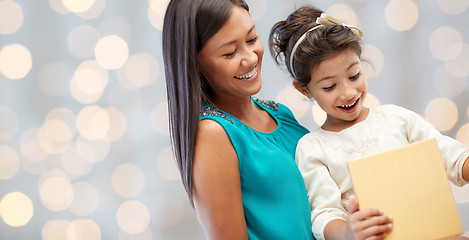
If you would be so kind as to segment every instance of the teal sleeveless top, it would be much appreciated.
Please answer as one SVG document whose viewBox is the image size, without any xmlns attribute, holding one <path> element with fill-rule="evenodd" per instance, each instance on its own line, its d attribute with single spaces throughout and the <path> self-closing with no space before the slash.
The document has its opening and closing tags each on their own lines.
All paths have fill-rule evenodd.
<svg viewBox="0 0 469 240">
<path fill-rule="evenodd" d="M 249 240 L 264 239 L 274 240 L 279 239 L 287 240 L 291 239 L 298 240 L 313 239 L 311 224 L 311 212 L 304 182 L 301 174 L 294 160 L 294 156 L 298 140 L 309 131 L 298 123 L 290 110 L 285 106 L 273 101 L 265 101 L 252 98 L 257 107 L 268 112 L 277 124 L 277 129 L 269 133 L 265 133 L 254 130 L 231 115 L 210 105 L 203 105 L 200 119 L 210 119 L 219 123 L 225 130 L 238 156 L 243 205 Z"/>
</svg>

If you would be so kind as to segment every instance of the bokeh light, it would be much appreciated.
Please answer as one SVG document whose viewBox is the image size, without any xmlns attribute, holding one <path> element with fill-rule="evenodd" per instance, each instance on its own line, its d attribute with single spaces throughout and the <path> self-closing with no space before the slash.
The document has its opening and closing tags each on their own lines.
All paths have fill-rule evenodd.
<svg viewBox="0 0 469 240">
<path fill-rule="evenodd" d="M 19 169 L 19 158 L 18 154 L 14 149 L 7 145 L 0 145 L 0 180 L 4 179 L 8 179 L 12 178 L 16 174 Z"/>
<path fill-rule="evenodd" d="M 406 31 L 414 27 L 417 22 L 419 18 L 419 12 L 417 4 L 411 0 L 390 0 L 387 4 L 385 10 L 385 14 L 386 20 L 389 26 L 393 29 L 397 31 Z"/>
<path fill-rule="evenodd" d="M 132 116 L 136 114 L 141 110 L 142 106 L 142 96 L 141 92 L 136 89 L 126 89 L 120 86 L 117 86 L 113 88 L 108 96 L 109 105 L 119 110 L 127 116 Z"/>
<path fill-rule="evenodd" d="M 463 44 L 462 50 L 460 54 L 457 57 L 457 58 L 452 61 L 446 63 L 445 65 L 449 73 L 456 77 L 465 77 L 469 76 L 469 68 L 466 66 L 469 66 L 469 45 L 467 44 Z"/>
<path fill-rule="evenodd" d="M 100 34 L 97 29 L 92 26 L 87 24 L 83 24 L 76 27 L 72 29 L 68 36 L 67 41 L 69 49 L 72 54 L 78 58 L 83 59 L 88 59 L 94 56 L 94 48 L 100 38 Z"/>
<path fill-rule="evenodd" d="M 461 14 L 461 13 L 465 12 L 469 5 L 469 1 L 465 0 L 437 0 L 439 6 L 441 10 L 448 14 L 453 15 Z"/>
<path fill-rule="evenodd" d="M 162 194 L 157 196 L 154 200 L 152 204 L 152 220 L 159 228 L 166 229 L 172 228 L 180 224 L 183 217 L 184 213 L 180 199 L 175 196 L 168 194 Z"/>
<path fill-rule="evenodd" d="M 24 132 L 20 139 L 20 151 L 22 156 L 27 160 L 22 162 L 23 168 L 27 171 L 32 174 L 40 174 L 43 170 L 48 168 L 49 165 L 46 160 L 49 158 L 50 154 L 42 147 L 38 137 L 39 133 L 39 128 L 31 128 Z"/>
<path fill-rule="evenodd" d="M 146 230 L 150 222 L 150 214 L 148 209 L 146 205 L 145 205 L 139 201 L 135 200 L 130 200 L 120 205 L 118 209 L 116 214 L 117 222 L 121 230 L 129 234 L 137 234 L 142 232 Z"/>
<path fill-rule="evenodd" d="M 151 240 L 153 239 L 151 230 L 148 228 L 143 231 L 143 232 L 136 234 L 129 234 L 125 232 L 121 231 L 119 233 L 118 240 Z"/>
<path fill-rule="evenodd" d="M 169 147 L 162 150 L 157 159 L 157 164 L 160 174 L 168 180 L 172 181 L 179 180 L 181 179 L 179 171 L 177 167 L 175 159 L 174 159 L 172 151 L 170 147 Z"/>
<path fill-rule="evenodd" d="M 83 239 L 92 240 L 101 240 L 101 231 L 99 226 L 94 220 L 88 219 L 78 219 L 70 222 L 67 229 L 67 240 L 79 240 Z"/>
<path fill-rule="evenodd" d="M 97 101 L 102 96 L 104 89 L 107 85 L 109 81 L 108 76 L 107 70 L 101 67 L 96 61 L 92 60 L 88 60 L 81 63 L 77 68 L 73 77 L 70 82 L 70 88 L 72 96 L 79 102 L 85 104 L 93 103 Z"/>
<path fill-rule="evenodd" d="M 70 146 L 64 153 L 62 153 L 60 158 L 63 169 L 72 176 L 76 176 L 76 177 L 85 175 L 89 173 L 93 169 L 94 165 L 92 158 L 86 158 L 83 156 L 93 156 L 94 154 L 93 150 L 89 146 L 85 146 L 80 142 L 76 142 Z M 78 146 L 80 144 L 80 152 Z"/>
<path fill-rule="evenodd" d="M 73 0 L 62 0 L 64 6 L 70 11 L 76 13 L 84 12 L 90 9 L 93 4 L 94 4 L 95 0 L 79 0 L 81 1 Z"/>
<path fill-rule="evenodd" d="M 150 3 L 147 13 L 148 19 L 152 26 L 157 29 L 161 31 L 163 27 L 163 21 L 165 13 L 165 12 L 170 1 L 171 0 L 151 0 Z"/>
<path fill-rule="evenodd" d="M 449 73 L 445 65 L 440 65 L 435 71 L 433 75 L 433 81 L 434 89 L 441 95 L 445 97 L 454 97 L 460 95 L 464 91 L 466 84 L 466 79 L 464 78 L 454 76 Z"/>
<path fill-rule="evenodd" d="M 106 7 L 105 0 L 94 0 L 94 2 L 89 9 L 83 12 L 80 12 L 76 13 L 78 16 L 84 19 L 93 19 L 99 17 Z"/>
<path fill-rule="evenodd" d="M 312 101 L 308 100 L 308 98 L 300 93 L 299 91 L 294 88 L 292 84 L 289 84 L 281 90 L 277 96 L 276 95 L 275 100 L 285 105 L 290 108 L 294 115 L 297 119 L 301 119 L 308 111 L 310 109 L 310 105 Z"/>
<path fill-rule="evenodd" d="M 60 14 L 65 14 L 70 13 L 70 9 L 69 11 L 64 5 L 63 1 L 61 0 L 48 0 L 49 6 L 56 12 Z"/>
<path fill-rule="evenodd" d="M 255 21 L 259 19 L 266 14 L 265 13 L 265 12 L 267 8 L 267 0 L 246 0 L 247 4 L 249 5 L 250 11 L 249 13 L 254 22 Z"/>
<path fill-rule="evenodd" d="M 463 46 L 463 40 L 460 32 L 453 28 L 449 26 L 445 26 L 437 28 L 433 31 L 430 37 L 429 41 L 430 49 L 433 55 L 438 59 L 442 61 L 450 61 L 455 59 L 461 53 Z"/>
<path fill-rule="evenodd" d="M 134 89 L 139 88 L 153 84 L 156 80 L 159 74 L 159 67 L 158 63 L 154 57 L 149 54 L 145 53 L 142 53 L 131 56 L 123 68 L 117 70 L 117 77 L 122 87 L 129 89 Z"/>
<path fill-rule="evenodd" d="M 122 164 L 116 168 L 113 172 L 112 177 L 112 185 L 115 192 L 119 195 L 125 197 L 133 197 L 137 195 L 141 192 L 145 185 L 145 177 L 144 173 L 140 168 L 133 164 Z"/>
<path fill-rule="evenodd" d="M 326 13 L 339 19 L 345 23 L 346 24 L 352 25 L 360 27 L 358 22 L 358 18 L 356 13 L 349 5 L 343 4 L 337 4 L 330 6 L 326 11 Z"/>
<path fill-rule="evenodd" d="M 129 56 L 129 51 L 127 43 L 120 37 L 116 35 L 110 35 L 101 38 L 98 42 L 95 47 L 95 54 L 97 62 L 105 69 L 117 69 L 123 66 L 127 60 Z"/>
<path fill-rule="evenodd" d="M 42 237 L 43 240 L 63 240 L 67 239 L 67 230 L 70 224 L 70 222 L 65 220 L 49 220 L 44 226 L 42 229 L 41 233 Z"/>
<path fill-rule="evenodd" d="M 67 150 L 71 143 L 73 137 L 71 127 L 66 123 L 61 120 L 57 119 L 52 119 L 44 122 L 43 126 L 39 129 L 38 134 L 38 138 L 40 145 L 47 153 L 52 154 L 57 154 L 62 153 Z"/>
<path fill-rule="evenodd" d="M 110 142 L 107 138 L 105 138 L 94 140 L 87 139 L 83 137 L 79 137 L 76 141 L 76 144 L 78 153 L 81 157 L 83 159 L 88 162 L 93 163 L 102 161 L 109 155 L 111 147 Z"/>
<path fill-rule="evenodd" d="M 314 121 L 318 126 L 322 126 L 325 122 L 327 118 L 327 114 L 317 103 L 313 105 L 311 109 Z"/>
<path fill-rule="evenodd" d="M 20 44 L 11 44 L 4 47 L 0 50 L 0 72 L 6 77 L 12 80 L 22 79 L 29 73 L 32 67 L 32 57 L 30 52 L 27 48 Z"/>
<path fill-rule="evenodd" d="M 72 76 L 71 70 L 64 64 L 59 62 L 53 62 L 44 66 L 41 70 L 38 77 L 39 84 L 42 91 L 49 96 L 53 97 L 65 95 L 69 91 L 69 87 L 68 83 Z"/>
<path fill-rule="evenodd" d="M 34 210 L 33 205 L 31 200 L 28 196 L 21 192 L 12 192 L 3 196 L 0 202 L 0 215 L 4 222 L 10 226 L 14 227 L 18 227 L 26 225 L 30 221 L 34 214 Z"/>
<path fill-rule="evenodd" d="M 81 136 L 87 139 L 94 140 L 100 139 L 106 136 L 107 132 L 109 131 L 110 125 L 110 120 L 109 115 L 106 110 L 96 105 L 94 105 L 85 107 L 81 110 L 77 116 L 76 125 L 77 123 L 77 129 Z"/>
<path fill-rule="evenodd" d="M 462 125 L 461 127 L 458 131 L 456 135 L 456 140 L 457 140 L 465 145 L 469 147 L 469 123 Z"/>
<path fill-rule="evenodd" d="M 127 42 L 131 41 L 132 31 L 132 27 L 128 20 L 123 17 L 119 15 L 114 15 L 110 16 L 107 16 L 98 26 L 98 30 L 101 36 L 115 35 L 120 37 Z M 103 1 L 105 0 L 101 0 L 99 1 Z"/>
<path fill-rule="evenodd" d="M 167 101 L 159 104 L 153 109 L 151 116 L 153 128 L 160 134 L 165 136 L 169 136 L 169 117 Z"/>
<path fill-rule="evenodd" d="M 99 193 L 97 189 L 91 184 L 87 182 L 81 182 L 73 184 L 74 198 L 70 206 L 69 210 L 73 213 L 78 216 L 88 216 L 92 214 L 96 211 L 98 207 L 100 202 Z"/>
<path fill-rule="evenodd" d="M 436 98 L 429 102 L 425 110 L 425 119 L 434 125 L 437 130 L 442 131 L 447 131 L 453 128 L 456 123 L 458 119 L 458 113 L 457 106 L 450 99 L 446 98 Z"/>
<path fill-rule="evenodd" d="M 15 111 L 11 110 L 9 107 L 5 106 L 0 106 L 0 142 L 3 141 L 7 141 L 14 137 L 18 130 L 19 126 L 19 120 L 17 115 Z"/>
<path fill-rule="evenodd" d="M 68 208 L 71 204 L 73 200 L 74 196 L 73 188 L 69 179 L 63 175 L 58 175 L 52 174 L 49 176 L 43 176 L 42 180 L 39 184 L 39 193 L 41 200 L 42 204 L 47 208 L 52 211 L 62 211 Z"/>
<path fill-rule="evenodd" d="M 373 45 L 369 44 L 365 44 L 364 46 L 363 44 L 363 50 L 362 57 L 364 60 L 364 62 L 362 62 L 362 67 L 366 73 L 367 79 L 371 79 L 378 76 L 382 71 L 384 67 L 384 56 L 380 49 Z"/>
<path fill-rule="evenodd" d="M 111 141 L 115 141 L 119 140 L 123 136 L 126 131 L 127 128 L 126 119 L 125 115 L 119 110 L 115 108 L 107 108 L 105 109 L 109 116 L 110 121 L 110 125 L 109 130 L 107 134 L 107 138 Z"/>
<path fill-rule="evenodd" d="M 18 29 L 22 26 L 24 21 L 23 10 L 21 6 L 17 3 L 15 1 L 9 0 L 0 1 L 0 34 L 12 34 L 18 31 Z"/>
</svg>

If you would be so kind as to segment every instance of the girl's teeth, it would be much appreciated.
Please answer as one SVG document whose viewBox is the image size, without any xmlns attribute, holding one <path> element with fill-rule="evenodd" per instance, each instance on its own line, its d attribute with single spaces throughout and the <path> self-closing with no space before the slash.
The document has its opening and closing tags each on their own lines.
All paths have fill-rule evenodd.
<svg viewBox="0 0 469 240">
<path fill-rule="evenodd" d="M 349 105 L 343 105 L 340 107 L 344 108 L 348 108 L 354 106 L 356 104 L 356 100 L 355 102 Z"/>
</svg>

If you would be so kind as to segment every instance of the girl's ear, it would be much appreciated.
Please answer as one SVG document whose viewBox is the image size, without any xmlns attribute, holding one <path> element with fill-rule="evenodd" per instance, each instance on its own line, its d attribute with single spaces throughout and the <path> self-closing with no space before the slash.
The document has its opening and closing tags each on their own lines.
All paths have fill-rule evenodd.
<svg viewBox="0 0 469 240">
<path fill-rule="evenodd" d="M 307 88 L 307 87 L 302 85 L 297 79 L 294 79 L 293 82 L 293 86 L 301 93 L 305 96 L 310 99 L 314 98 L 313 97 L 310 92 Z"/>
</svg>

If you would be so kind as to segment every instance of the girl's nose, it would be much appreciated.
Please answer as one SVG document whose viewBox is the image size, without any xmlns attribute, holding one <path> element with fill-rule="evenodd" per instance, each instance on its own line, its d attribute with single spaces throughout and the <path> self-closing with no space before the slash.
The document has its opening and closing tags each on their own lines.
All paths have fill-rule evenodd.
<svg viewBox="0 0 469 240">
<path fill-rule="evenodd" d="M 353 88 L 353 84 L 345 84 L 344 87 L 342 97 L 344 101 L 348 101 L 347 100 L 353 99 L 357 92 L 357 90 L 354 86 Z"/>
</svg>

